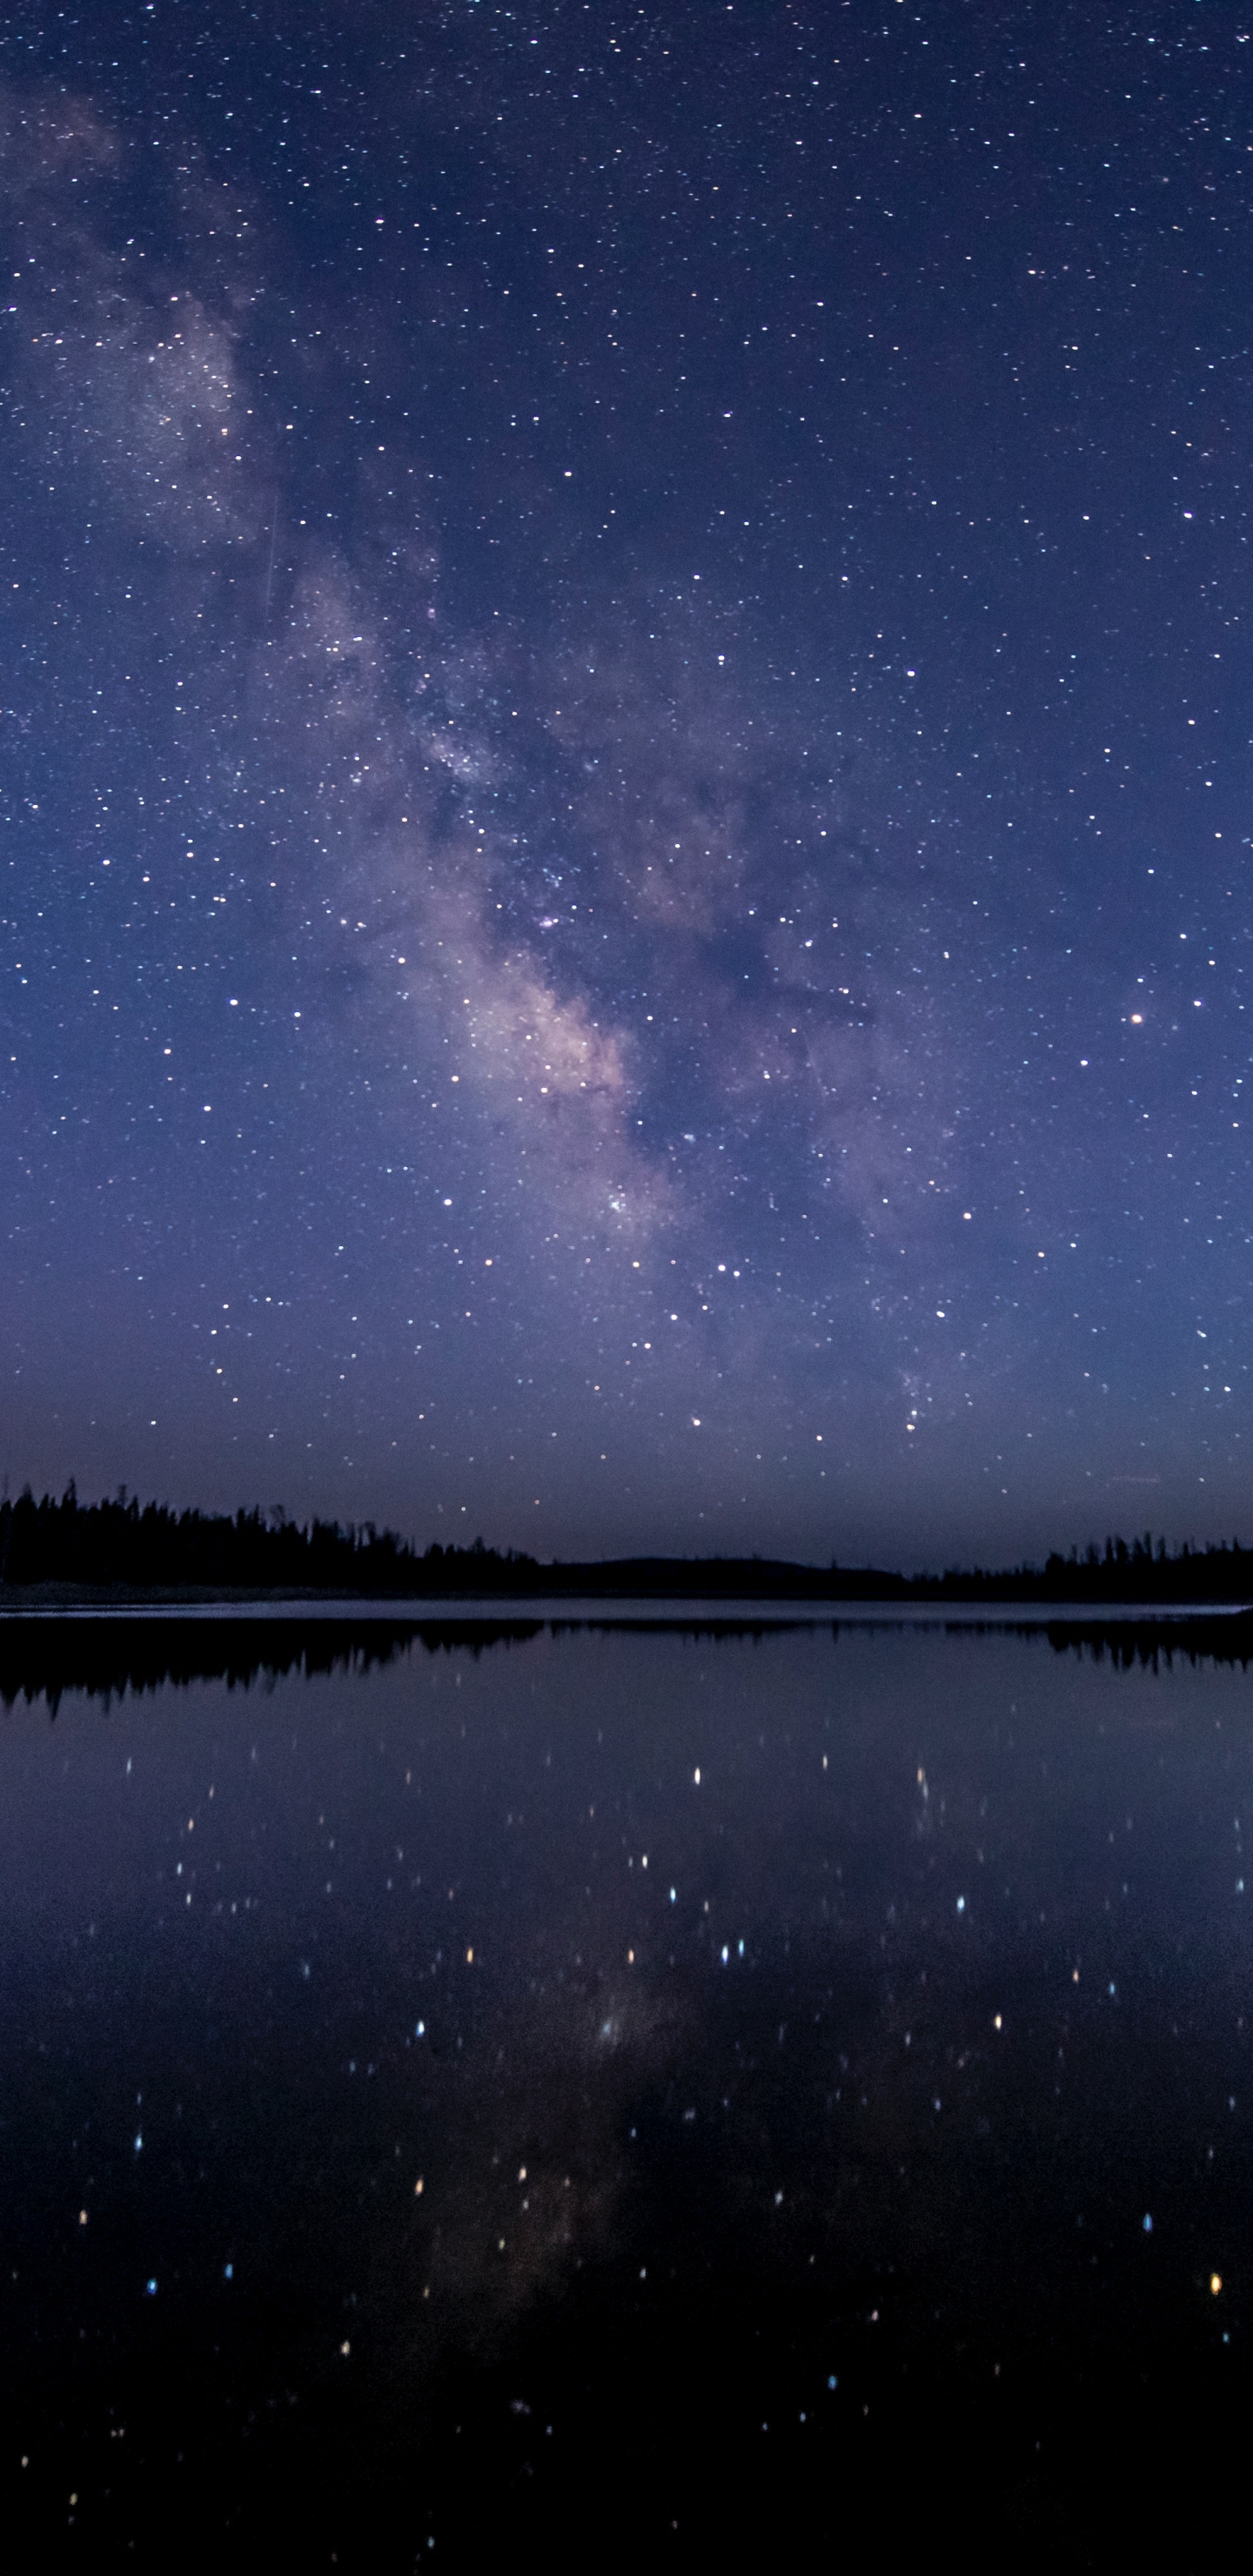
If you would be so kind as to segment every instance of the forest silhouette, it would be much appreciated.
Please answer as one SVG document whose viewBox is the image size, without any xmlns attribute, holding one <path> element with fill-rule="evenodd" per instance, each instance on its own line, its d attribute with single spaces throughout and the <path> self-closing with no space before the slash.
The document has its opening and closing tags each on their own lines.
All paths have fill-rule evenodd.
<svg viewBox="0 0 1253 2576">
<path fill-rule="evenodd" d="M 1144 1606 L 1253 1603 L 1253 1551 L 1236 1540 L 1168 1548 L 1164 1538 L 1115 1536 L 1007 1569 L 957 1568 L 907 1575 L 875 1567 L 814 1566 L 758 1557 L 645 1557 L 542 1563 L 529 1554 L 486 1547 L 481 1537 L 465 1548 L 433 1542 L 423 1552 L 391 1530 L 369 1523 L 295 1522 L 279 1507 L 218 1514 L 140 1502 L 121 1487 L 116 1499 L 83 1504 L 71 1482 L 61 1497 L 35 1498 L 30 1488 L 0 1504 L 0 1598 L 19 1608 L 23 1596 L 232 1597 L 246 1596 L 391 1600 L 520 1599 L 654 1599 L 1121 1604 Z"/>
</svg>

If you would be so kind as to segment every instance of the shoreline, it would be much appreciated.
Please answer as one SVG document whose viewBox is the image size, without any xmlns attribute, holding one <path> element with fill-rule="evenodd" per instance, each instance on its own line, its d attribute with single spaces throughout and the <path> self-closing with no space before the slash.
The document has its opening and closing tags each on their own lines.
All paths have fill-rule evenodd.
<svg viewBox="0 0 1253 2576">
<path fill-rule="evenodd" d="M 734 1594 L 720 1591 L 657 1592 L 607 1588 L 602 1591 L 454 1592 L 404 1595 L 201 1587 L 45 1586 L 0 1588 L 0 1626 L 31 1620 L 164 1616 L 323 1619 L 417 1625 L 434 1620 L 530 1620 L 587 1623 L 626 1617 L 688 1621 L 693 1617 L 825 1626 L 833 1622 L 913 1625 L 926 1622 L 965 1626 L 1072 1626 L 1110 1622 L 1170 1626 L 1196 1621 L 1253 1622 L 1252 1602 L 1112 1599 L 1101 1601 L 920 1593 L 905 1595 Z"/>
</svg>

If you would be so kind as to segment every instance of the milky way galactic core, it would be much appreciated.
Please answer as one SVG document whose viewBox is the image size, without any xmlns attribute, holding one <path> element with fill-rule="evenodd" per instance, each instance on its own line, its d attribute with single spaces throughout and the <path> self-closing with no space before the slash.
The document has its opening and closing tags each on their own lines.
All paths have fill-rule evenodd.
<svg viewBox="0 0 1253 2576">
<path fill-rule="evenodd" d="M 1250 933 L 1249 551 L 1251 51 L 1239 10 L 1164 1 L 1108 25 L 1083 7 L 803 6 L 111 6 L 55 15 L 17 4 L 0 39 L 4 250 L 0 716 L 5 1278 L 3 1461 L 11 1479 L 392 1520 L 408 1534 L 579 1553 L 646 1547 L 922 1560 L 1015 1553 L 1150 1525 L 1176 1538 L 1250 1532 L 1245 983 Z"/>
</svg>

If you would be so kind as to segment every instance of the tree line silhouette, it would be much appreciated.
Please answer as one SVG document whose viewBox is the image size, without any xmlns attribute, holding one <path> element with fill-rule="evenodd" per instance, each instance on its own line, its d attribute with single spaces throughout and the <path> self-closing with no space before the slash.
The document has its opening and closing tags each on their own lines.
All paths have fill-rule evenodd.
<svg viewBox="0 0 1253 2576">
<path fill-rule="evenodd" d="M 433 1542 L 425 1551 L 377 1524 L 291 1520 L 280 1507 L 218 1514 L 140 1502 L 121 1488 L 115 1499 L 83 1504 L 72 1481 L 60 1499 L 26 1490 L 0 1503 L 0 1596 L 41 1589 L 135 1594 L 190 1593 L 363 1597 L 376 1599 L 521 1598 L 613 1598 L 829 1601 L 996 1601 L 1153 1604 L 1253 1603 L 1253 1551 L 1236 1540 L 1174 1548 L 1148 1531 L 1130 1541 L 1118 1536 L 1010 1569 L 950 1568 L 939 1574 L 905 1575 L 874 1567 L 810 1566 L 763 1558 L 642 1557 L 542 1564 L 529 1554 L 486 1547 L 481 1537 L 465 1548 Z"/>
<path fill-rule="evenodd" d="M 46 1494 L 37 1502 L 28 1486 L 16 1500 L 0 1502 L 0 1586 L 28 1588 L 42 1585 L 137 1590 L 297 1591 L 392 1596 L 412 1589 L 416 1559 L 394 1532 L 320 1521 L 297 1525 L 281 1511 L 241 1510 L 233 1516 L 140 1503 L 121 1488 L 116 1499 L 83 1505 L 72 1481 L 59 1501 Z"/>
</svg>

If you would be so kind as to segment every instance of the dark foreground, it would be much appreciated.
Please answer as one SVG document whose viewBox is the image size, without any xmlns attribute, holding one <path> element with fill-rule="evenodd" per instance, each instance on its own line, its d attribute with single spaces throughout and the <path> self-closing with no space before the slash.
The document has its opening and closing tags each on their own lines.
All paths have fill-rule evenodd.
<svg viewBox="0 0 1253 2576">
<path fill-rule="evenodd" d="M 1243 1664 L 1142 1639 L 842 1631 L 586 1633 L 527 1623 L 270 1641 L 166 1644 L 164 1664 L 72 1664 L 47 1630 L 49 1701 L 28 1661 L 0 1726 L 2 2487 L 13 2566 L 251 2562 L 388 2570 L 534 2555 L 550 2564 L 863 2561 L 936 2546 L 972 2565 L 1122 2564 L 1137 2547 L 1171 2569 L 1210 2568 L 1243 2490 L 1253 2178 L 1243 1837 L 1253 1811 L 1253 1725 Z"/>
</svg>

